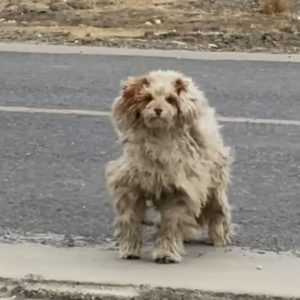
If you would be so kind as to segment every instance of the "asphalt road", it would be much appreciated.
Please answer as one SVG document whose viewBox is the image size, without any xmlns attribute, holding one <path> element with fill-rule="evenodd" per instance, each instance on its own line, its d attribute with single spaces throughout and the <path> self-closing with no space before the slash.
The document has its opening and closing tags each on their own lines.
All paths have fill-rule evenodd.
<svg viewBox="0 0 300 300">
<path fill-rule="evenodd" d="M 104 168 L 107 161 L 116 156 L 119 150 L 113 130 L 107 117 L 97 117 L 0 112 L 0 240 L 11 241 L 25 238 L 34 239 L 38 242 L 63 244 L 80 235 L 86 244 L 104 243 L 111 239 L 113 214 L 109 205 L 104 182 Z M 300 120 L 300 63 L 204 61 L 132 57 L 0 53 L 0 105 L 53 108 L 109 110 L 112 99 L 117 95 L 120 80 L 129 75 L 138 74 L 151 69 L 161 68 L 181 70 L 194 78 L 206 92 L 221 116 Z M 234 149 L 235 155 L 233 182 L 230 192 L 230 198 L 235 208 L 234 221 L 240 228 L 234 241 L 235 245 L 267 250 L 300 250 L 300 126 L 249 124 L 235 124 L 225 123 L 223 131 L 227 142 Z M 62 242 L 61 235 L 67 238 Z"/>
</svg>

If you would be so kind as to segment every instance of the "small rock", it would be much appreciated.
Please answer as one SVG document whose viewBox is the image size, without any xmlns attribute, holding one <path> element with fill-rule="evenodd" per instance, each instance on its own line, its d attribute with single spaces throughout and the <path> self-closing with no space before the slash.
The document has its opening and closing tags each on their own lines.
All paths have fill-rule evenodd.
<svg viewBox="0 0 300 300">
<path fill-rule="evenodd" d="M 86 36 L 82 38 L 81 39 L 81 43 L 84 44 L 92 44 L 95 40 L 95 38 L 91 36 Z"/>
<path fill-rule="evenodd" d="M 215 44 L 208 44 L 208 48 L 211 49 L 215 49 L 220 48 Z"/>
<path fill-rule="evenodd" d="M 259 265 L 255 268 L 258 270 L 262 270 L 262 266 Z"/>
<path fill-rule="evenodd" d="M 155 24 L 159 25 L 163 22 L 159 19 L 155 19 L 154 23 L 155 21 Z"/>
<path fill-rule="evenodd" d="M 294 28 L 293 28 L 290 26 L 286 26 L 279 29 L 283 32 L 284 32 L 292 34 L 295 32 Z"/>
<path fill-rule="evenodd" d="M 27 280 L 40 281 L 44 279 L 42 275 L 38 274 L 28 273 L 30 274 L 26 274 L 24 277 L 25 280 Z"/>
<path fill-rule="evenodd" d="M 85 1 L 79 0 L 67 0 L 66 2 L 71 8 L 81 10 L 91 9 L 95 7 L 96 4 L 94 0 L 83 0 Z"/>
<path fill-rule="evenodd" d="M 75 245 L 75 240 L 70 236 L 72 235 L 66 234 L 63 240 L 63 244 L 67 246 L 68 247 L 74 247 Z"/>
<path fill-rule="evenodd" d="M 5 10 L 7 12 L 13 13 L 17 13 L 19 10 L 20 9 L 18 5 L 10 5 L 6 7 Z"/>
<path fill-rule="evenodd" d="M 144 23 L 146 24 L 144 25 L 148 26 L 152 26 L 153 24 L 149 21 L 148 21 Z"/>
<path fill-rule="evenodd" d="M 173 40 L 172 43 L 175 44 L 185 46 L 186 45 L 188 45 L 184 42 Z"/>
<path fill-rule="evenodd" d="M 0 22 L 4 22 L 5 20 L 5 18 L 0 18 Z"/>
<path fill-rule="evenodd" d="M 58 11 L 69 10 L 72 8 L 67 4 L 67 1 L 51 0 L 49 4 L 48 5 L 50 10 L 54 11 Z"/>
<path fill-rule="evenodd" d="M 7 20 L 7 23 L 10 24 L 15 24 L 16 22 L 16 20 Z"/>
<path fill-rule="evenodd" d="M 23 13 L 33 12 L 36 13 L 40 14 L 47 13 L 49 10 L 49 6 L 45 4 L 36 2 L 38 3 L 26 3 L 22 8 Z"/>
<path fill-rule="evenodd" d="M 264 251 L 257 251 L 258 254 L 266 254 L 266 252 Z"/>
<path fill-rule="evenodd" d="M 103 240 L 108 243 L 114 242 L 114 241 L 111 237 L 107 237 Z"/>
<path fill-rule="evenodd" d="M 152 31 L 145 31 L 144 36 L 146 38 L 153 38 L 155 35 L 156 34 Z"/>
</svg>

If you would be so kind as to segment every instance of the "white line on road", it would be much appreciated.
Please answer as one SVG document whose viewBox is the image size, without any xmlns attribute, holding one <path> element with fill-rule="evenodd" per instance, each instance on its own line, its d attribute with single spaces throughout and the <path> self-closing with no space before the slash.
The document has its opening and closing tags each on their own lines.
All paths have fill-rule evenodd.
<svg viewBox="0 0 300 300">
<path fill-rule="evenodd" d="M 109 112 L 101 111 L 86 110 L 66 109 L 42 108 L 22 107 L 12 106 L 0 106 L 0 112 L 30 113 L 34 114 L 38 113 L 47 114 L 54 114 L 71 115 L 92 116 L 109 116 L 110 114 Z"/>
<path fill-rule="evenodd" d="M 218 119 L 220 122 L 229 123 L 248 123 L 257 124 L 276 125 L 285 125 L 300 126 L 300 120 L 290 120 L 274 119 L 270 119 L 252 118 L 232 117 L 218 117 Z"/>
<path fill-rule="evenodd" d="M 23 107 L 15 106 L 0 106 L 0 112 L 18 113 L 41 114 L 52 114 L 67 115 L 90 116 L 95 116 L 99 117 L 104 116 L 110 116 L 110 112 L 106 111 L 89 110 L 69 109 L 44 108 Z M 283 125 L 300 126 L 300 120 L 294 120 L 272 119 L 251 118 L 237 117 L 225 117 L 219 116 L 218 119 L 220 122 L 227 123 L 250 123 L 255 124 L 278 125 Z"/>
</svg>

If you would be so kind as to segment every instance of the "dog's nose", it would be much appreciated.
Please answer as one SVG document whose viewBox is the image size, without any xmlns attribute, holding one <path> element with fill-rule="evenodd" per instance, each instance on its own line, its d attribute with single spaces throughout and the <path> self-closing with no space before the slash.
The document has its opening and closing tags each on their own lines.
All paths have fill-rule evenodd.
<svg viewBox="0 0 300 300">
<path fill-rule="evenodd" d="M 154 110 L 157 116 L 160 116 L 162 112 L 162 109 L 160 108 L 155 108 Z"/>
</svg>

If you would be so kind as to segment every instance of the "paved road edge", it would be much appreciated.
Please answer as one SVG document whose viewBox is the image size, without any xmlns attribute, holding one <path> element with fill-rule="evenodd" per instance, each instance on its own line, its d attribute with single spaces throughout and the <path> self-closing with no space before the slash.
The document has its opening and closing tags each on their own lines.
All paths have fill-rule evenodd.
<svg viewBox="0 0 300 300">
<path fill-rule="evenodd" d="M 300 63 L 300 54 L 281 54 L 263 53 L 229 52 L 205 52 L 199 51 L 177 50 L 138 49 L 116 48 L 105 47 L 87 46 L 50 45 L 44 44 L 16 43 L 0 43 L 0 52 L 30 53 L 49 54 L 71 54 L 94 55 L 121 56 L 146 57 L 167 58 L 201 60 L 209 60 L 248 61 L 283 62 Z"/>
</svg>

